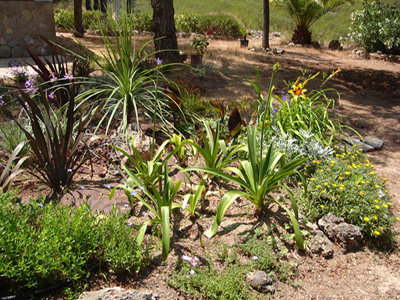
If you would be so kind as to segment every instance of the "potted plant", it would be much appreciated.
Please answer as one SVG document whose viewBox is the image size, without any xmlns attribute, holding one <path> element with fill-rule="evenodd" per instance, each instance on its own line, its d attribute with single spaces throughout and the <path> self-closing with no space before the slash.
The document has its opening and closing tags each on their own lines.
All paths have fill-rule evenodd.
<svg viewBox="0 0 400 300">
<path fill-rule="evenodd" d="M 206 36 L 199 37 L 201 38 L 194 37 L 192 41 L 192 45 L 191 47 L 196 50 L 196 54 L 192 54 L 191 57 L 191 65 L 195 66 L 196 65 L 200 64 L 202 61 L 202 57 L 205 51 L 209 44 L 208 39 Z"/>
<path fill-rule="evenodd" d="M 248 39 L 247 41 L 247 36 L 248 35 L 244 34 L 242 39 L 240 39 L 240 46 L 241 48 L 245 48 L 248 47 L 249 41 Z"/>
</svg>

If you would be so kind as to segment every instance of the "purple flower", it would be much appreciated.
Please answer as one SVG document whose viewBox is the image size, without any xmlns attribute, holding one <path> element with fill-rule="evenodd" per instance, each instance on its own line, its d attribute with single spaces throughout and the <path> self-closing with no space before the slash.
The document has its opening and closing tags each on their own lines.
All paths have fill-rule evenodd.
<svg viewBox="0 0 400 300">
<path fill-rule="evenodd" d="M 126 186 L 127 189 L 129 186 L 130 186 L 128 182 L 125 186 Z"/>
<path fill-rule="evenodd" d="M 289 107 L 292 107 L 292 104 L 290 100 L 288 101 Z"/>
<path fill-rule="evenodd" d="M 146 216 L 148 214 L 144 211 L 140 214 L 142 214 L 142 216 Z"/>
<path fill-rule="evenodd" d="M 44 48 L 41 48 L 40 50 L 43 55 L 46 51 Z"/>
<path fill-rule="evenodd" d="M 192 260 L 192 258 L 186 255 L 183 255 L 181 258 L 182 260 L 187 261 L 188 261 L 188 262 Z"/>
<path fill-rule="evenodd" d="M 155 62 L 157 65 L 161 65 L 162 64 L 162 60 L 158 58 L 155 60 Z"/>
<path fill-rule="evenodd" d="M 193 257 L 193 258 L 190 263 L 191 265 L 191 266 L 195 267 L 198 263 L 199 259 L 197 257 Z"/>
<path fill-rule="evenodd" d="M 253 256 L 252 259 L 252 260 L 257 261 L 258 261 L 258 257 L 257 256 Z"/>
<path fill-rule="evenodd" d="M 67 169 L 67 172 L 70 173 L 74 170 L 71 169 Z"/>
<path fill-rule="evenodd" d="M 43 207 L 43 204 L 41 203 L 38 204 L 39 207 Z"/>
<path fill-rule="evenodd" d="M 0 96 L 0 106 L 3 106 L 5 102 L 4 101 L 3 99 L 2 101 L 2 96 Z"/>
<path fill-rule="evenodd" d="M 32 91 L 34 88 L 34 79 L 28 79 L 25 83 L 25 88 Z"/>
<path fill-rule="evenodd" d="M 137 192 L 135 191 L 133 191 L 129 194 L 132 196 L 136 196 L 137 194 Z"/>
<path fill-rule="evenodd" d="M 186 278 L 189 279 L 190 279 L 190 275 L 186 275 Z"/>
<path fill-rule="evenodd" d="M 78 187 L 82 190 L 86 187 L 83 186 Z"/>
<path fill-rule="evenodd" d="M 194 270 L 190 270 L 189 274 L 192 275 L 196 274 L 195 273 L 195 271 Z"/>
<path fill-rule="evenodd" d="M 139 188 L 143 191 L 146 189 L 144 188 L 146 187 L 142 186 Z"/>
<path fill-rule="evenodd" d="M 52 74 L 50 78 L 50 82 L 53 83 L 57 80 L 57 77 Z"/>
<path fill-rule="evenodd" d="M 31 44 L 35 43 L 34 42 L 34 40 L 32 39 L 28 42 Z"/>
<path fill-rule="evenodd" d="M 64 75 L 64 78 L 70 80 L 74 79 L 73 78 L 73 75 L 72 74 L 68 74 L 68 73 Z"/>
<path fill-rule="evenodd" d="M 129 205 L 128 204 L 124 204 L 124 208 L 127 208 L 125 209 L 129 208 Z"/>
<path fill-rule="evenodd" d="M 287 97 L 286 96 L 282 96 L 282 98 L 281 98 L 283 101 L 287 99 Z"/>
<path fill-rule="evenodd" d="M 55 95 L 54 96 L 54 92 L 51 92 L 48 96 L 48 98 L 53 99 L 54 99 Z"/>
<path fill-rule="evenodd" d="M 111 185 L 109 184 L 107 184 L 103 186 L 106 187 L 104 188 L 111 189 Z"/>
<path fill-rule="evenodd" d="M 130 227 L 134 224 L 131 222 L 126 222 L 126 225 Z"/>
<path fill-rule="evenodd" d="M 285 91 L 281 90 L 283 91 L 280 91 L 281 94 L 285 94 Z"/>
</svg>

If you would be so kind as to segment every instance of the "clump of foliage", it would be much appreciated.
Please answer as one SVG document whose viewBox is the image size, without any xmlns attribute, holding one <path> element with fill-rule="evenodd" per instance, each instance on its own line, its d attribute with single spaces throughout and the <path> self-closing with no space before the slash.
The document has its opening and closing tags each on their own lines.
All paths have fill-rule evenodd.
<svg viewBox="0 0 400 300">
<path fill-rule="evenodd" d="M 208 31 L 215 35 L 219 35 L 224 36 L 231 38 L 236 38 L 241 37 L 241 27 L 239 23 L 233 16 L 226 14 L 212 14 L 210 15 L 201 15 L 198 19 L 198 23 L 196 27 L 196 32 L 201 33 L 205 33 Z"/>
<path fill-rule="evenodd" d="M 365 154 L 354 148 L 343 152 L 339 152 L 332 156 L 330 160 L 312 160 L 310 168 L 315 169 L 315 173 L 308 179 L 308 188 L 298 192 L 298 200 L 305 214 L 309 217 L 314 220 L 318 219 L 330 213 L 343 218 L 349 223 L 359 226 L 364 235 L 373 241 L 391 237 L 392 233 L 392 227 L 396 218 L 391 216 L 389 208 L 392 204 L 390 201 L 389 192 L 385 186 L 386 178 L 380 177 L 374 172 L 374 167 L 370 162 Z"/>
<path fill-rule="evenodd" d="M 336 8 L 346 2 L 346 0 L 325 0 L 321 1 L 309 0 L 273 0 L 277 5 L 285 10 L 293 20 L 296 26 L 292 37 L 292 41 L 297 44 L 311 44 L 312 41 L 310 27 L 318 20 L 323 16 Z"/>
<path fill-rule="evenodd" d="M 391 5 L 389 4 L 385 5 L 381 4 L 380 0 L 363 2 L 364 9 L 356 11 L 351 15 L 351 24 L 348 35 L 351 40 L 364 46 L 367 51 L 381 51 L 388 54 L 400 54 L 400 6 L 395 4 Z"/>
<path fill-rule="evenodd" d="M 92 211 L 88 202 L 77 208 L 61 206 L 52 203 L 45 205 L 40 201 L 30 200 L 30 204 L 24 205 L 11 193 L 0 194 L 0 229 L 2 233 L 0 237 L 0 275 L 2 279 L 1 284 L 8 284 L 0 288 L 2 295 L 26 291 L 32 288 L 38 289 L 67 280 L 80 280 L 86 278 L 90 273 L 94 265 L 100 261 L 106 262 L 109 270 L 116 273 L 124 271 L 137 271 L 141 264 L 141 247 L 134 237 L 134 228 L 125 224 L 126 216 L 115 209 L 108 215 L 96 216 Z M 105 267 L 104 263 L 99 265 Z"/>
<path fill-rule="evenodd" d="M 56 10 L 54 16 L 55 23 L 56 27 L 68 29 L 74 28 L 74 14 L 73 10 Z M 98 28 L 99 24 L 99 20 L 101 20 L 103 16 L 102 12 L 98 10 L 82 10 L 82 16 L 83 26 L 85 29 L 92 28 Z"/>
</svg>

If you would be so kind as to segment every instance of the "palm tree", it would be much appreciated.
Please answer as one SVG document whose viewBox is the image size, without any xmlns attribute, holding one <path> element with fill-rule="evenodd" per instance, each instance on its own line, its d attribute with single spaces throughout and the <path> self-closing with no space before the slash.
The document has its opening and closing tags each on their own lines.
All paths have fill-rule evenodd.
<svg viewBox="0 0 400 300">
<path fill-rule="evenodd" d="M 328 12 L 336 8 L 344 3 L 349 0 L 274 0 L 277 5 L 285 9 L 294 21 L 296 25 L 292 38 L 292 41 L 296 44 L 312 44 L 311 36 L 310 27 L 320 18 Z"/>
</svg>

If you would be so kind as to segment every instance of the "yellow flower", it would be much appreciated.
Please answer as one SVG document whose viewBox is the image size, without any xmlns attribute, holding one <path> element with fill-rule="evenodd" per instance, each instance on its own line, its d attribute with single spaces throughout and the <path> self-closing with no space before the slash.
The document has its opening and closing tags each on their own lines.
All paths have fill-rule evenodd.
<svg viewBox="0 0 400 300">
<path fill-rule="evenodd" d="M 322 173 L 325 171 L 322 169 L 320 170 L 318 171 Z"/>
<path fill-rule="evenodd" d="M 358 188 L 362 186 L 358 184 L 359 185 L 356 185 Z"/>
<path fill-rule="evenodd" d="M 379 227 L 379 228 L 382 232 L 384 229 L 383 227 Z"/>
<path fill-rule="evenodd" d="M 374 232 L 376 236 L 379 236 L 380 234 L 380 232 L 376 230 Z"/>
<path fill-rule="evenodd" d="M 377 220 L 378 220 L 378 218 L 375 214 L 374 219 Z"/>
<path fill-rule="evenodd" d="M 381 178 L 385 181 L 387 181 L 387 178 Z"/>
<path fill-rule="evenodd" d="M 324 186 L 327 186 L 327 182 L 324 182 Z"/>
<path fill-rule="evenodd" d="M 311 178 L 311 181 L 315 181 L 315 178 Z"/>
<path fill-rule="evenodd" d="M 312 163 L 315 164 L 316 162 L 317 161 L 313 160 Z"/>
<path fill-rule="evenodd" d="M 387 203 L 390 207 L 392 204 L 391 202 L 387 202 Z"/>
<path fill-rule="evenodd" d="M 342 186 L 340 186 L 339 189 L 342 190 L 345 188 Z"/>
<path fill-rule="evenodd" d="M 320 205 L 320 206 L 323 210 L 324 206 L 324 205 Z"/>
<path fill-rule="evenodd" d="M 365 182 L 366 181 L 361 181 L 361 184 L 364 184 Z"/>
<path fill-rule="evenodd" d="M 326 190 L 324 190 L 323 189 L 322 194 L 325 194 L 326 192 Z"/>
<path fill-rule="evenodd" d="M 331 160 L 330 162 L 331 164 L 335 164 L 335 161 Z"/>
<path fill-rule="evenodd" d="M 351 173 L 346 171 L 345 174 L 347 175 L 351 175 L 349 174 Z"/>
<path fill-rule="evenodd" d="M 384 190 L 385 193 L 389 193 L 388 190 Z"/>
<path fill-rule="evenodd" d="M 372 175 L 376 174 L 372 171 L 368 172 Z"/>
<path fill-rule="evenodd" d="M 366 160 L 366 163 L 369 163 L 369 160 Z"/>
<path fill-rule="evenodd" d="M 352 169 L 352 165 L 351 167 L 349 164 L 348 169 Z"/>
<path fill-rule="evenodd" d="M 398 217 L 395 218 L 397 219 L 395 220 L 400 221 L 400 218 Z"/>
<path fill-rule="evenodd" d="M 293 95 L 293 101 L 297 101 L 297 100 L 299 97 L 305 99 L 306 99 L 306 96 L 303 94 L 308 90 L 304 89 L 306 82 L 304 83 L 300 83 L 300 76 L 294 84 L 293 83 L 292 89 L 287 92 Z"/>
<path fill-rule="evenodd" d="M 381 205 L 385 208 L 388 208 L 388 204 L 387 206 L 385 203 Z"/>
<path fill-rule="evenodd" d="M 366 183 L 369 184 L 371 182 L 367 180 Z"/>
<path fill-rule="evenodd" d="M 375 185 L 375 188 L 380 188 L 380 186 L 379 185 Z"/>
<path fill-rule="evenodd" d="M 340 177 L 337 179 L 341 180 L 344 178 Z"/>
<path fill-rule="evenodd" d="M 381 206 L 377 205 L 374 207 L 379 210 L 381 208 L 379 207 Z"/>
<path fill-rule="evenodd" d="M 332 184 L 333 187 L 337 187 L 337 184 Z"/>
<path fill-rule="evenodd" d="M 379 200 L 377 199 L 373 201 L 375 201 L 375 203 L 379 203 Z"/>
<path fill-rule="evenodd" d="M 331 199 L 334 200 L 336 198 L 333 196 L 331 196 Z"/>
<path fill-rule="evenodd" d="M 367 223 L 368 222 L 371 220 L 367 217 L 364 217 L 364 219 Z"/>
<path fill-rule="evenodd" d="M 364 195 L 364 191 L 363 193 L 361 190 L 360 195 Z"/>
<path fill-rule="evenodd" d="M 320 185 L 315 186 L 318 188 L 322 188 L 322 186 Z"/>
</svg>

